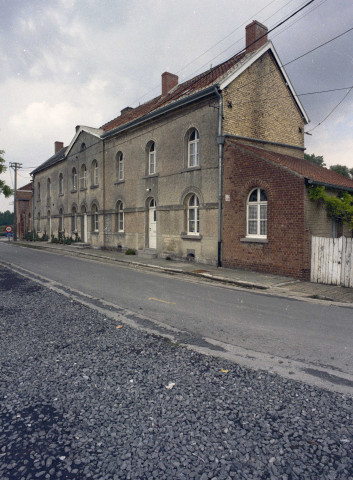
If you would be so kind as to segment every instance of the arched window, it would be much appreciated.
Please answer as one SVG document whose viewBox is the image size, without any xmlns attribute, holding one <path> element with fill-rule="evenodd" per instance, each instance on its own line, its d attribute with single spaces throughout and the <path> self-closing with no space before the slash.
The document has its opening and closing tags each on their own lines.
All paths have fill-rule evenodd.
<svg viewBox="0 0 353 480">
<path fill-rule="evenodd" d="M 190 235 L 198 235 L 200 231 L 199 224 L 200 220 L 199 201 L 198 197 L 194 193 L 188 198 L 187 205 L 187 233 Z"/>
<path fill-rule="evenodd" d="M 115 228 L 116 232 L 124 232 L 124 207 L 123 202 L 119 201 L 118 201 L 116 205 L 116 217 Z"/>
<path fill-rule="evenodd" d="M 188 143 L 188 167 L 194 167 L 199 166 L 199 132 L 195 129 L 193 129 L 189 136 Z"/>
<path fill-rule="evenodd" d="M 80 177 L 80 189 L 84 189 L 87 188 L 87 172 L 86 167 L 84 164 L 81 166 Z"/>
<path fill-rule="evenodd" d="M 63 208 L 60 208 L 59 211 L 59 231 L 60 233 L 64 231 L 64 215 Z"/>
<path fill-rule="evenodd" d="M 148 155 L 148 171 L 149 175 L 152 175 L 156 173 L 156 157 L 155 142 L 152 142 L 150 145 Z"/>
<path fill-rule="evenodd" d="M 124 159 L 123 154 L 122 152 L 118 152 L 116 161 L 117 173 L 117 181 L 123 181 L 124 179 Z"/>
<path fill-rule="evenodd" d="M 76 168 L 73 168 L 72 171 L 72 186 L 73 190 L 77 190 L 77 173 Z"/>
<path fill-rule="evenodd" d="M 84 151 L 86 148 L 86 147 L 85 143 L 82 143 L 80 147 L 80 151 Z"/>
<path fill-rule="evenodd" d="M 64 174 L 60 173 L 59 178 L 59 195 L 63 195 L 64 191 L 63 190 L 63 175 Z"/>
<path fill-rule="evenodd" d="M 254 188 L 250 193 L 247 200 L 247 236 L 254 237 L 267 238 L 267 197 L 266 193 L 263 189 L 259 188 Z"/>
<path fill-rule="evenodd" d="M 98 186 L 98 164 L 96 160 L 95 159 L 92 163 L 92 183 L 93 186 Z"/>
<path fill-rule="evenodd" d="M 71 225 L 72 232 L 77 232 L 77 210 L 75 206 L 72 207 Z"/>
<path fill-rule="evenodd" d="M 51 196 L 51 181 L 49 177 L 47 180 L 47 194 L 48 200 Z"/>
<path fill-rule="evenodd" d="M 98 212 L 98 208 L 96 204 L 93 204 L 92 207 L 91 211 L 92 225 L 92 232 L 98 232 L 99 230 L 99 225 Z"/>
</svg>

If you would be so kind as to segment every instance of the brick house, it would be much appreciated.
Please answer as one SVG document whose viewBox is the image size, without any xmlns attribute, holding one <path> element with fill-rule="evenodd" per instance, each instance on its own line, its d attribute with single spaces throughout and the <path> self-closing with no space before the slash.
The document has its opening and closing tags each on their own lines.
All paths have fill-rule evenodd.
<svg viewBox="0 0 353 480">
<path fill-rule="evenodd" d="M 318 166 L 303 159 L 264 149 L 260 142 L 257 146 L 243 143 L 231 136 L 227 136 L 225 144 L 224 163 L 223 251 L 223 265 L 228 266 L 293 276 L 302 279 L 310 279 L 311 243 L 311 236 L 333 237 L 343 235 L 351 237 L 352 233 L 347 226 L 329 218 L 323 204 L 311 201 L 308 195 L 308 190 L 311 185 L 323 185 L 333 194 L 343 191 L 353 192 L 353 181 L 325 168 Z"/>
<path fill-rule="evenodd" d="M 267 40 L 267 28 L 255 21 L 246 27 L 246 49 L 226 61 L 179 85 L 177 76 L 166 71 L 162 75 L 161 95 L 135 108 L 125 107 L 121 114 L 98 129 L 78 126 L 69 147 L 57 141 L 55 154 L 32 172 L 34 180 L 34 205 L 37 231 L 76 233 L 85 241 L 98 248 L 135 248 L 139 253 L 180 258 L 193 258 L 201 262 L 221 265 L 222 259 L 223 157 L 225 135 L 233 135 L 239 140 L 256 145 L 260 141 L 263 148 L 302 159 L 304 150 L 304 125 L 309 121 L 271 42 Z"/>
<path fill-rule="evenodd" d="M 319 216 L 307 195 L 308 181 L 319 181 L 342 188 L 351 188 L 332 172 L 304 161 L 304 128 L 308 118 L 271 42 L 267 40 L 267 28 L 256 21 L 246 27 L 246 49 L 226 61 L 179 85 L 177 76 L 166 71 L 161 76 L 161 95 L 135 108 L 125 107 L 117 117 L 98 128 L 78 126 L 68 147 L 56 141 L 54 155 L 32 172 L 34 180 L 34 207 L 37 231 L 49 234 L 79 235 L 82 240 L 97 248 L 133 248 L 141 255 L 193 259 L 199 262 L 282 273 L 306 279 L 310 268 L 310 236 L 320 231 L 331 236 L 331 221 L 323 211 Z M 266 235 L 255 230 L 265 228 L 265 219 L 257 223 L 246 216 L 246 212 L 265 212 L 268 208 Z"/>
<path fill-rule="evenodd" d="M 26 233 L 32 231 L 32 197 L 33 193 L 32 190 L 32 183 L 29 183 L 24 186 L 16 190 L 16 210 L 17 218 L 15 219 L 17 226 L 17 237 L 21 239 L 25 237 Z"/>
</svg>

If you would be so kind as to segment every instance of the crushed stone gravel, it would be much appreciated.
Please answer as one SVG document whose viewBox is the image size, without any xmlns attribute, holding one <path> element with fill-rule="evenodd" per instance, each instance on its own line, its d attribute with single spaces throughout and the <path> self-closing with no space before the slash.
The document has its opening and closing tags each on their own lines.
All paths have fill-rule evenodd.
<svg viewBox="0 0 353 480">
<path fill-rule="evenodd" d="M 120 480 L 125 479 L 197 479 L 202 480 L 261 479 L 300 480 L 304 479 L 353 480 L 353 399 L 263 372 L 253 371 L 224 360 L 202 355 L 161 338 L 129 327 L 122 321 L 118 322 L 0 266 L 0 476 L 1 480 L 72 479 Z"/>
</svg>

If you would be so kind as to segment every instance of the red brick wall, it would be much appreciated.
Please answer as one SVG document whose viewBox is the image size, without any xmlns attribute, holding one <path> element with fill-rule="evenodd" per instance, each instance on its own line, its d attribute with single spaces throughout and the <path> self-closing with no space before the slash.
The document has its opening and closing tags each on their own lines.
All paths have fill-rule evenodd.
<svg viewBox="0 0 353 480">
<path fill-rule="evenodd" d="M 302 279 L 310 279 L 310 237 L 309 232 L 305 231 L 304 210 L 304 201 L 305 187 L 304 180 L 284 168 L 269 162 L 227 140 L 225 145 L 224 156 L 224 185 L 223 200 L 226 195 L 230 195 L 230 201 L 223 201 L 223 251 L 222 260 L 224 266 L 233 267 L 292 276 Z M 257 187 L 263 188 L 267 192 L 268 206 L 268 212 L 267 243 L 252 243 L 241 239 L 246 239 L 246 200 L 251 189 Z"/>
</svg>

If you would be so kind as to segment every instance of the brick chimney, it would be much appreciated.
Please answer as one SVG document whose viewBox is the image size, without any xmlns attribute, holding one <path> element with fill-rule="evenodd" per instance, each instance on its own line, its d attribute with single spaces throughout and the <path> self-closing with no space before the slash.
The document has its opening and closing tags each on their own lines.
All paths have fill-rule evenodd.
<svg viewBox="0 0 353 480">
<path fill-rule="evenodd" d="M 172 88 L 178 85 L 178 76 L 174 74 L 168 72 L 164 72 L 162 75 L 162 95 L 163 97 L 169 93 Z"/>
<path fill-rule="evenodd" d="M 54 145 L 55 147 L 55 154 L 59 152 L 64 146 L 64 143 L 62 142 L 56 141 Z"/>
<path fill-rule="evenodd" d="M 128 106 L 121 110 L 121 116 L 122 116 L 131 111 L 132 109 L 133 111 L 133 108 Z"/>
<path fill-rule="evenodd" d="M 268 28 L 259 22 L 255 20 L 253 22 L 246 26 L 246 53 L 251 53 L 259 48 L 267 42 L 267 36 Z"/>
</svg>

